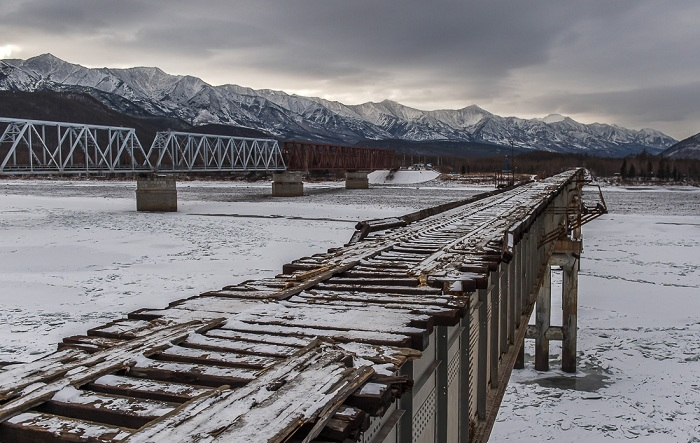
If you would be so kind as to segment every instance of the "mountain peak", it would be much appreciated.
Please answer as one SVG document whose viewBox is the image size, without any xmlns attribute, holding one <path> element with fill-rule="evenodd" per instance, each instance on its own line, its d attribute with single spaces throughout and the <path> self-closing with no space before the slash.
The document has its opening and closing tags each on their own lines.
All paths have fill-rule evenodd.
<svg viewBox="0 0 700 443">
<path fill-rule="evenodd" d="M 560 114 L 554 113 L 548 115 L 541 119 L 539 120 L 541 121 L 548 124 L 561 122 L 568 118 L 568 117 L 562 115 Z"/>
</svg>

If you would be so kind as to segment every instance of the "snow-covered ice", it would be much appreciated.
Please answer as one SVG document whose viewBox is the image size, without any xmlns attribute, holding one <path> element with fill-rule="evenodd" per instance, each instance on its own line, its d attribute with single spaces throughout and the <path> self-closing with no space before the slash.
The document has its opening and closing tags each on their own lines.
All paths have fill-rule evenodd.
<svg viewBox="0 0 700 443">
<path fill-rule="evenodd" d="M 169 302 L 253 278 L 268 277 L 280 272 L 283 263 L 341 245 L 349 239 L 358 220 L 402 215 L 429 206 L 474 195 L 477 190 L 455 184 L 436 182 L 346 191 L 342 182 L 306 184 L 304 198 L 270 198 L 270 183 L 178 182 L 179 213 L 136 213 L 133 182 L 0 180 L 0 361 L 29 361 L 52 350 L 64 336 L 80 333 L 142 307 L 162 308 Z M 700 441 L 700 254 L 700 188 L 604 188 L 611 213 L 584 227 L 584 247 L 579 286 L 579 372 L 573 376 L 561 373 L 553 341 L 550 373 L 538 373 L 532 369 L 534 346 L 528 341 L 527 369 L 514 372 L 492 435 L 491 441 L 609 441 L 682 442 Z M 553 324 L 562 321 L 555 314 Z"/>
</svg>

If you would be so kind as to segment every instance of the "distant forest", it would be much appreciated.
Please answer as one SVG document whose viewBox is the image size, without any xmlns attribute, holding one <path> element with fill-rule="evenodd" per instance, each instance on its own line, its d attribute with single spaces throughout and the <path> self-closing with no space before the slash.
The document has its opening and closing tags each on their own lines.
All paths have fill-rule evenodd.
<svg viewBox="0 0 700 443">
<path fill-rule="evenodd" d="M 585 167 L 596 177 L 617 177 L 621 180 L 635 181 L 700 182 L 700 159 L 682 159 L 674 160 L 649 154 L 645 151 L 639 154 L 622 158 L 609 158 L 597 157 L 580 154 L 561 154 L 538 151 L 517 155 L 513 159 L 509 159 L 509 167 L 514 169 L 517 174 L 536 175 L 540 177 L 548 177 L 573 167 Z M 480 173 L 492 173 L 506 169 L 506 156 L 471 158 L 453 158 L 424 155 L 407 158 L 399 156 L 399 161 L 404 168 L 416 163 L 429 164 L 445 173 L 467 174 Z"/>
</svg>

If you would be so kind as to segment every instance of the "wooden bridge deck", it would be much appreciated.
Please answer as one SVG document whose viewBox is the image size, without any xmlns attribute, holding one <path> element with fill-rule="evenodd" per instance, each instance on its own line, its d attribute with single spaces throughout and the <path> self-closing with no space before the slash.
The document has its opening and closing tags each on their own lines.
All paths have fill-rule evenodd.
<svg viewBox="0 0 700 443">
<path fill-rule="evenodd" d="M 0 438 L 1 442 L 86 441 L 108 442 L 211 441 L 486 441 L 521 344 L 534 301 L 556 242 L 540 242 L 550 233 L 567 227 L 580 190 L 583 171 L 579 170 L 406 217 L 361 224 L 350 244 L 286 264 L 281 274 L 273 278 L 246 282 L 171 303 L 166 309 L 139 309 L 123 319 L 87 331 L 86 335 L 66 337 L 55 353 L 31 363 L 0 369 Z"/>
</svg>

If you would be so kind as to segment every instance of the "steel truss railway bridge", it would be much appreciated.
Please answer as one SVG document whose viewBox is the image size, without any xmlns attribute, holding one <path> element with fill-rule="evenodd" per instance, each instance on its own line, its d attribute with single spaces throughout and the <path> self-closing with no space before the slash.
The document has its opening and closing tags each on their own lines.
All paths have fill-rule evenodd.
<svg viewBox="0 0 700 443">
<path fill-rule="evenodd" d="M 142 145 L 133 128 L 91 125 L 45 121 L 0 118 L 0 174 L 129 174 L 144 172 L 177 173 L 262 171 L 277 172 L 289 170 L 362 170 L 385 169 L 393 167 L 394 152 L 388 150 L 325 145 L 296 142 L 285 143 L 281 149 L 277 140 L 246 138 L 179 132 L 159 132 L 148 150 Z"/>
<path fill-rule="evenodd" d="M 578 265 L 582 248 L 581 225 L 605 212 L 604 202 L 591 206 L 584 198 L 585 171 L 578 169 L 542 180 L 398 217 L 359 223 L 348 245 L 290 262 L 276 277 L 249 281 L 174 302 L 164 309 L 141 309 L 124 318 L 63 340 L 58 351 L 31 363 L 6 366 L 0 373 L 0 442 L 90 441 L 109 442 L 244 442 L 486 442 L 513 369 L 522 365 L 524 339 L 536 340 L 536 369 L 549 369 L 549 341 L 561 339 L 563 371 L 576 371 L 576 326 Z M 563 324 L 551 324 L 551 274 L 554 269 L 563 271 Z M 536 311 L 536 324 L 528 325 L 532 310 Z"/>
</svg>

